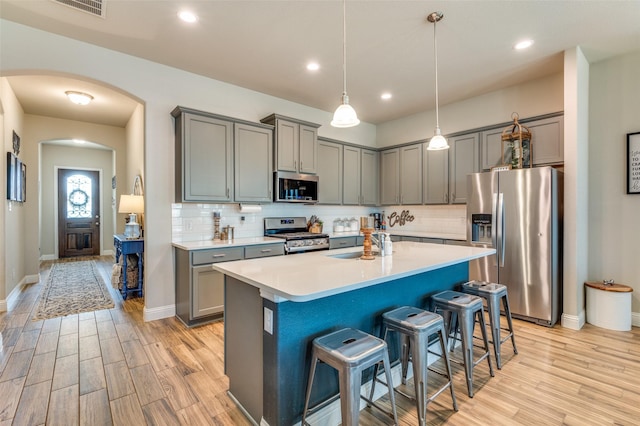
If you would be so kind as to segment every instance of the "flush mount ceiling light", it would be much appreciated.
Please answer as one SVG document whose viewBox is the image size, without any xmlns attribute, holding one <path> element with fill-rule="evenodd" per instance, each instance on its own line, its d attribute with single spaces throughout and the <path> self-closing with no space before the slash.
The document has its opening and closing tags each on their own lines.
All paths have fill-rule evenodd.
<svg viewBox="0 0 640 426">
<path fill-rule="evenodd" d="M 317 62 L 309 62 L 306 67 L 308 71 L 315 71 L 319 70 L 320 66 Z"/>
<path fill-rule="evenodd" d="M 380 95 L 382 96 L 380 96 L 382 100 L 388 100 L 392 98 L 392 94 L 387 92 L 384 93 Z"/>
<path fill-rule="evenodd" d="M 435 82 L 436 126 L 433 137 L 431 138 L 427 147 L 428 150 L 441 150 L 448 149 L 449 147 L 447 140 L 442 136 L 439 124 L 438 95 L 438 77 L 437 54 L 436 25 L 436 23 L 443 19 L 443 15 L 442 12 L 434 12 L 427 16 L 428 21 L 434 24 L 434 53 L 435 75 Z"/>
<path fill-rule="evenodd" d="M 86 93 L 74 91 L 66 91 L 65 93 L 71 102 L 78 105 L 87 105 L 93 100 L 93 96 L 90 95 Z"/>
<path fill-rule="evenodd" d="M 526 40 L 524 40 L 519 42 L 514 45 L 514 49 L 519 50 L 525 49 L 531 47 L 534 43 L 534 41 L 530 39 Z"/>
<path fill-rule="evenodd" d="M 346 0 L 344 0 L 343 3 L 343 84 L 342 103 L 336 110 L 334 114 L 333 119 L 331 122 L 331 126 L 335 127 L 344 128 L 352 127 L 358 125 L 360 122 L 354 109 L 349 104 L 349 100 L 346 87 Z"/>
<path fill-rule="evenodd" d="M 189 11 L 181 11 L 178 13 L 178 17 L 183 21 L 189 23 L 195 23 L 198 19 L 198 17 L 193 13 Z"/>
</svg>

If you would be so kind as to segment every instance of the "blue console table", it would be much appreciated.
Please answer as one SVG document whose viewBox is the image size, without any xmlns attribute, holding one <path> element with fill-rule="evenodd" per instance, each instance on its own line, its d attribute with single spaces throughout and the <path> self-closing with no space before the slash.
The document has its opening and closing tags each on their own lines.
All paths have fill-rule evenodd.
<svg viewBox="0 0 640 426">
<path fill-rule="evenodd" d="M 117 262 L 121 254 L 123 257 L 123 279 L 122 288 L 119 290 L 124 300 L 126 299 L 129 293 L 137 293 L 138 297 L 143 297 L 143 264 L 144 242 L 144 238 L 129 239 L 122 234 L 114 235 L 115 258 Z M 127 254 L 138 254 L 138 282 L 136 287 L 132 288 L 128 288 L 127 269 Z"/>
</svg>

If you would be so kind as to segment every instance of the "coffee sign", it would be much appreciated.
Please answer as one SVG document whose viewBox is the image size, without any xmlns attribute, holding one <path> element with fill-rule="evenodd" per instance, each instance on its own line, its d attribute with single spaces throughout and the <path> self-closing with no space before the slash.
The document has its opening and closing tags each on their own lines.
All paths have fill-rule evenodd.
<svg viewBox="0 0 640 426">
<path fill-rule="evenodd" d="M 414 220 L 414 216 L 409 213 L 409 210 L 403 210 L 400 214 L 393 212 L 389 217 L 389 227 L 392 227 L 396 225 L 403 226 L 408 222 L 412 222 Z"/>
</svg>

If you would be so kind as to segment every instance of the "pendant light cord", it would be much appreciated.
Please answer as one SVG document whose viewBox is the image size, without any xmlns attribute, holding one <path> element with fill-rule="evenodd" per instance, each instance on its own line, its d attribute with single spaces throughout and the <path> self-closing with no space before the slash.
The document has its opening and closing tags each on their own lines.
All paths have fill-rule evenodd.
<svg viewBox="0 0 640 426">
<path fill-rule="evenodd" d="M 435 74 L 435 91 L 436 113 L 436 128 L 438 132 L 440 128 L 439 125 L 439 114 L 438 107 L 439 103 L 438 90 L 438 62 L 437 47 L 436 30 L 437 20 L 434 20 L 433 25 L 434 23 L 434 52 Z"/>
<path fill-rule="evenodd" d="M 346 71 L 346 0 L 343 0 L 343 97 L 347 94 Z"/>
</svg>

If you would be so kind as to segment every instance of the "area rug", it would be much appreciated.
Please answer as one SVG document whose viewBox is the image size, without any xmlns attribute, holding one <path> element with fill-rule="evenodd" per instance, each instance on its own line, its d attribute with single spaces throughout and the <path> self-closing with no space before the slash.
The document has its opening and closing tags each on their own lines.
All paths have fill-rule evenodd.
<svg viewBox="0 0 640 426">
<path fill-rule="evenodd" d="M 40 320 L 84 312 L 113 308 L 114 303 L 94 261 L 77 261 L 73 262 L 62 262 L 53 264 L 43 290 L 33 320 Z"/>
</svg>

